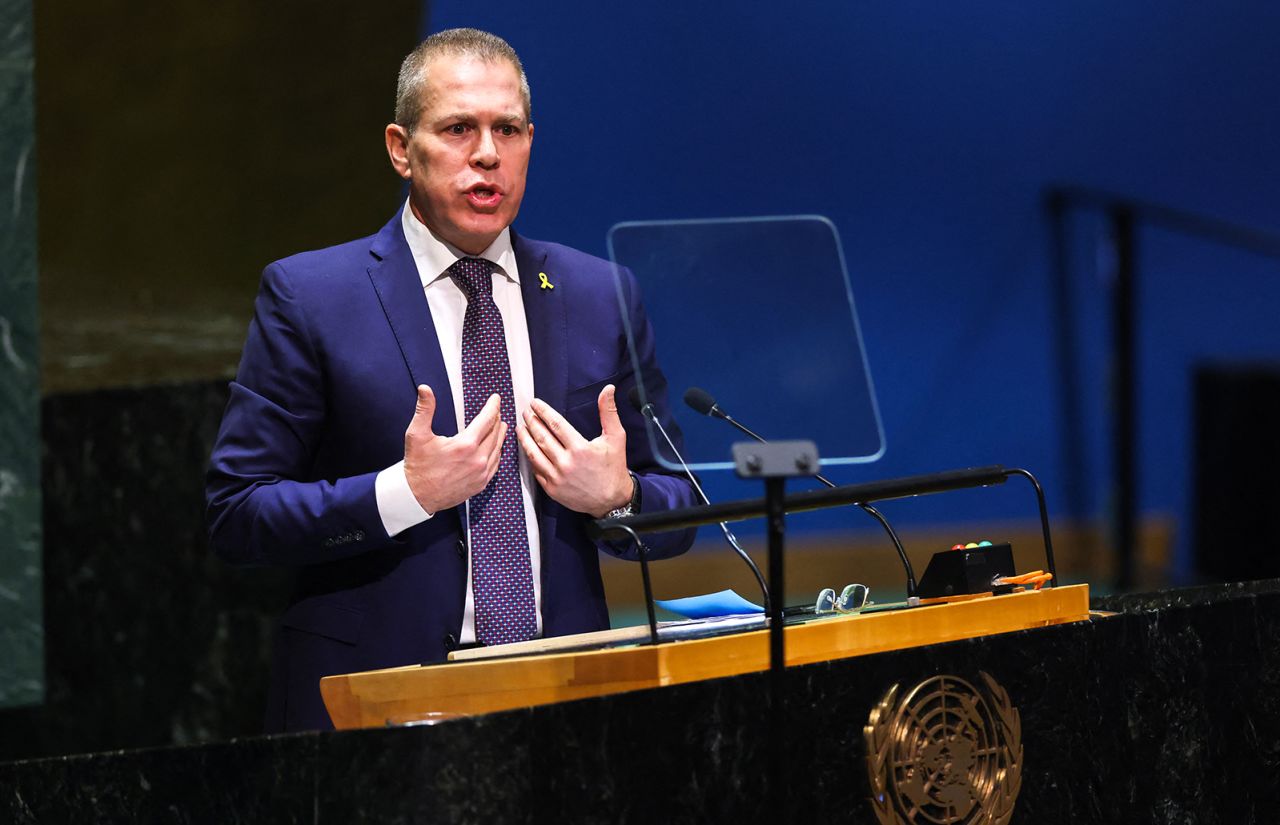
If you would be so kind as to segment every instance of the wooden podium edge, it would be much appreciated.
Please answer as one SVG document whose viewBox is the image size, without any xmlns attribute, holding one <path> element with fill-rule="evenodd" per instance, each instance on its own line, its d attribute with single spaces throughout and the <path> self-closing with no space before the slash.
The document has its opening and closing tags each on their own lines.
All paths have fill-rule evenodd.
<svg viewBox="0 0 1280 825">
<path fill-rule="evenodd" d="M 346 729 L 479 714 L 763 671 L 769 667 L 768 630 L 760 630 L 723 636 L 646 645 L 403 667 L 325 677 L 320 684 L 321 694 L 336 728 Z M 890 611 L 820 618 L 785 628 L 788 667 L 1017 631 L 1089 619 L 1088 585 L 1073 585 L 969 601 Z"/>
</svg>

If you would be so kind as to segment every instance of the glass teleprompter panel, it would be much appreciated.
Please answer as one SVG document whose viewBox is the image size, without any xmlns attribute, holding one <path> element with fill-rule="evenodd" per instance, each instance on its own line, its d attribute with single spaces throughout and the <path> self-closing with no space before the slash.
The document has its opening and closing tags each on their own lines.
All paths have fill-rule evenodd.
<svg viewBox="0 0 1280 825">
<path fill-rule="evenodd" d="M 725 422 L 694 411 L 681 400 L 688 388 L 702 388 L 728 414 L 769 440 L 808 439 L 816 443 L 824 466 L 872 462 L 884 454 L 884 436 L 839 236 L 832 222 L 820 216 L 783 217 L 617 223 L 608 234 L 609 254 L 616 265 L 630 269 L 638 281 L 655 335 L 671 408 L 685 438 L 684 458 L 697 470 L 732 469 L 731 444 L 747 438 Z M 671 468 L 680 466 L 652 424 L 648 433 L 658 457 Z M 655 377 L 640 375 L 641 394 L 647 399 L 653 393 Z M 635 330 L 628 330 L 635 366 Z"/>
</svg>

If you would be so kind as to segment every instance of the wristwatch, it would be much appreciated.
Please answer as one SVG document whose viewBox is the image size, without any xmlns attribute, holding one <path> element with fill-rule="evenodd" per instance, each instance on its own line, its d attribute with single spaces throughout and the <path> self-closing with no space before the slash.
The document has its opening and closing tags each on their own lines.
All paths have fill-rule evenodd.
<svg viewBox="0 0 1280 825">
<path fill-rule="evenodd" d="M 640 486 L 635 473 L 628 471 L 632 481 L 632 494 L 630 500 L 622 507 L 613 509 L 606 514 L 604 518 L 609 519 L 617 519 L 635 514 L 639 510 L 640 496 Z"/>
</svg>

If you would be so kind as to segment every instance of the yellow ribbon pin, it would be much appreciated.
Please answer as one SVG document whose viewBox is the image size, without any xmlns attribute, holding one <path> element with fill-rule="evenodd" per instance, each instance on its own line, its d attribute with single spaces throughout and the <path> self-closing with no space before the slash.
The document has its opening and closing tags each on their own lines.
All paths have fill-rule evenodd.
<svg viewBox="0 0 1280 825">
<path fill-rule="evenodd" d="M 538 276 L 540 283 L 540 289 L 555 289 L 554 285 L 549 282 L 548 277 L 545 272 L 539 272 Z"/>
</svg>

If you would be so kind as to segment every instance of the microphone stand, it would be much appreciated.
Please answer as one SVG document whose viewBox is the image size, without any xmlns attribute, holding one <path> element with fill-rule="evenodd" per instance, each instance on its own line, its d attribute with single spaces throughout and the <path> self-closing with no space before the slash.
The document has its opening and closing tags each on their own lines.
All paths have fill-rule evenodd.
<svg viewBox="0 0 1280 825">
<path fill-rule="evenodd" d="M 1047 511 L 1042 488 L 1031 473 L 1024 469 L 993 466 L 955 470 L 785 495 L 784 506 L 785 512 L 800 512 L 856 503 L 904 498 L 963 489 L 1001 485 L 1014 475 L 1026 478 L 1034 487 L 1039 507 L 1048 572 L 1054 575 L 1049 586 L 1056 586 L 1057 579 Z M 642 533 L 758 518 L 767 515 L 766 502 L 761 499 L 743 499 L 708 506 L 690 507 L 617 519 L 603 519 L 586 523 L 587 534 L 592 538 L 625 536 L 620 527 L 626 525 Z M 772 445 L 755 445 L 765 450 Z"/>
<path fill-rule="evenodd" d="M 633 387 L 628 397 L 632 405 L 657 429 L 671 450 L 673 456 L 680 464 L 685 474 L 700 499 L 707 505 L 712 504 L 691 469 L 681 454 L 674 441 L 663 426 L 656 413 L 652 403 L 644 402 L 637 387 Z M 752 572 L 762 593 L 766 614 L 769 610 L 771 603 L 769 588 L 755 563 L 741 546 L 726 524 L 720 522 L 719 526 L 726 541 Z"/>
<path fill-rule="evenodd" d="M 647 546 L 640 539 L 636 531 L 627 525 L 620 525 L 619 529 L 625 532 L 635 543 L 642 576 L 642 584 L 646 607 L 649 632 L 649 643 L 655 646 L 659 644 L 659 640 L 650 575 Z"/>
<path fill-rule="evenodd" d="M 757 443 L 736 443 L 731 447 L 736 471 L 741 479 L 758 478 L 764 480 L 768 546 L 769 588 L 773 597 L 769 605 L 769 647 L 770 651 L 768 756 L 770 768 L 769 798 L 774 821 L 787 822 L 787 788 L 784 777 L 786 741 L 784 604 L 785 600 L 784 561 L 786 500 L 785 485 L 787 478 L 812 475 L 819 462 L 816 446 L 809 440 Z"/>
<path fill-rule="evenodd" d="M 917 584 L 913 567 L 900 539 L 885 517 L 876 508 L 864 502 L 853 503 L 878 521 L 893 543 L 906 573 L 907 602 L 910 607 L 918 606 L 920 602 L 917 592 Z M 769 443 L 766 439 L 753 431 L 722 410 L 718 404 L 713 403 L 709 409 L 705 410 L 700 407 L 693 407 L 697 411 L 702 412 L 710 417 L 722 419 L 741 432 L 761 444 Z M 818 472 L 811 476 L 829 489 L 835 489 L 837 485 Z"/>
<path fill-rule="evenodd" d="M 691 388 L 685 391 L 685 403 L 694 411 L 712 418 L 720 418 L 742 434 L 762 444 L 769 444 L 768 440 L 723 410 L 708 391 L 698 388 Z M 896 532 L 881 512 L 864 501 L 854 501 L 854 504 L 881 524 L 891 541 L 906 574 L 906 603 L 913 608 L 920 605 L 920 598 L 915 587 L 915 571 Z M 836 490 L 836 483 L 820 473 L 812 473 L 814 477 L 830 490 Z"/>
</svg>

